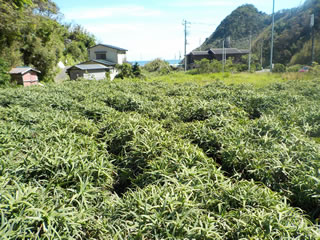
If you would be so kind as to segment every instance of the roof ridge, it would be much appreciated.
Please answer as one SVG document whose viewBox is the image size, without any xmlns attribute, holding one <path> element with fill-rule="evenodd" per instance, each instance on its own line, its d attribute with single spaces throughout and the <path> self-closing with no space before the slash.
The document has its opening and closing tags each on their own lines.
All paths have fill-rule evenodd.
<svg viewBox="0 0 320 240">
<path fill-rule="evenodd" d="M 34 68 L 27 66 L 22 66 L 24 67 L 20 66 L 22 67 L 18 67 L 12 68 L 9 72 L 9 74 L 24 74 L 30 71 L 35 71 L 33 72 L 41 73 L 40 71 Z"/>
<path fill-rule="evenodd" d="M 114 49 L 121 51 L 129 51 L 126 49 L 115 46 L 112 45 L 99 43 L 100 44 L 97 44 L 89 48 L 90 49 L 100 45 Z"/>
</svg>

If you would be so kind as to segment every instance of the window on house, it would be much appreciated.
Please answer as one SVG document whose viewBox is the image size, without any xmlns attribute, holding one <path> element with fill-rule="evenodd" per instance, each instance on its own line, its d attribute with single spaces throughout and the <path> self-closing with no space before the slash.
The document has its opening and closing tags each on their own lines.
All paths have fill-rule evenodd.
<svg viewBox="0 0 320 240">
<path fill-rule="evenodd" d="M 102 52 L 100 53 L 96 53 L 96 59 L 99 60 L 106 60 L 106 52 Z"/>
</svg>

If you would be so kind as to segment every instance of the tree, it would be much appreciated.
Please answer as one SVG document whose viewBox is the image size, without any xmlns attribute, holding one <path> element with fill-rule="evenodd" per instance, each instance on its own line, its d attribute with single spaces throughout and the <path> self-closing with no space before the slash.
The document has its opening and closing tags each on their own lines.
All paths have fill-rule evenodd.
<svg viewBox="0 0 320 240">
<path fill-rule="evenodd" d="M 133 65 L 132 69 L 133 75 L 138 78 L 139 77 L 141 77 L 142 73 L 141 74 L 141 69 L 138 63 L 137 62 Z"/>
<path fill-rule="evenodd" d="M 27 5 L 32 5 L 33 1 L 32 3 L 32 0 L 11 0 L 14 7 L 15 6 L 17 8 L 21 8 Z"/>
<path fill-rule="evenodd" d="M 78 25 L 71 27 L 71 25 L 63 25 L 58 22 L 55 17 L 59 15 L 59 9 L 52 0 L 0 0 L 0 56 L 12 67 L 23 65 L 33 66 L 41 71 L 40 80 L 52 80 L 56 73 L 58 62 L 70 59 L 74 62 L 84 61 L 87 57 L 87 48 L 95 44 L 95 38 Z"/>
<path fill-rule="evenodd" d="M 273 72 L 278 73 L 282 73 L 286 71 L 286 67 L 282 64 L 278 63 L 274 65 Z"/>
<path fill-rule="evenodd" d="M 156 72 L 162 74 L 162 75 L 167 74 L 171 72 L 171 68 L 169 63 L 159 58 L 156 59 L 148 63 L 143 68 L 149 72 Z"/>
<path fill-rule="evenodd" d="M 120 79 L 129 78 L 134 78 L 133 70 L 131 65 L 129 63 L 125 63 L 121 65 L 117 65 L 116 68 L 121 72 L 115 77 L 118 78 L 122 78 Z"/>
<path fill-rule="evenodd" d="M 8 73 L 9 69 L 9 65 L 6 61 L 1 58 L 0 59 L 0 85 L 2 85 L 8 83 L 10 80 L 10 75 Z"/>
</svg>

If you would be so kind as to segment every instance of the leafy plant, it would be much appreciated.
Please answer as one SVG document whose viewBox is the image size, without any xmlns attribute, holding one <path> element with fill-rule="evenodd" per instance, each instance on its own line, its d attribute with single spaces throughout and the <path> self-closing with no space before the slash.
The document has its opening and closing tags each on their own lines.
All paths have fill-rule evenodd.
<svg viewBox="0 0 320 240">
<path fill-rule="evenodd" d="M 158 58 L 148 63 L 143 67 L 146 71 L 151 72 L 156 72 L 162 75 L 163 75 L 167 74 L 171 72 L 171 69 L 169 63 L 165 61 Z"/>
<path fill-rule="evenodd" d="M 273 72 L 278 73 L 282 73 L 286 71 L 286 67 L 282 64 L 278 63 L 274 65 Z"/>
<path fill-rule="evenodd" d="M 0 57 L 0 85 L 2 85 L 7 84 L 10 80 L 10 75 L 8 73 L 10 69 L 9 68 L 9 64 L 2 59 Z"/>
<path fill-rule="evenodd" d="M 116 78 L 122 78 L 120 79 L 129 78 L 133 78 L 135 76 L 133 72 L 132 66 L 128 63 L 124 63 L 120 65 L 117 65 L 116 67 L 120 72 L 121 73 L 117 74 Z"/>
<path fill-rule="evenodd" d="M 249 85 L 228 85 L 213 79 L 211 74 L 196 76 L 207 78 L 206 84 L 197 84 L 191 75 L 184 75 L 186 82 L 165 82 L 174 75 L 159 76 L 153 81 L 132 80 L 98 81 L 70 81 L 59 84 L 47 84 L 45 88 L 34 87 L 0 89 L 0 237 L 6 239 L 212 239 L 319 239 L 319 214 L 320 184 L 319 145 L 312 137 L 319 136 L 320 116 L 318 108 L 320 97 L 319 80 L 309 81 L 291 81 L 255 88 Z"/>
</svg>

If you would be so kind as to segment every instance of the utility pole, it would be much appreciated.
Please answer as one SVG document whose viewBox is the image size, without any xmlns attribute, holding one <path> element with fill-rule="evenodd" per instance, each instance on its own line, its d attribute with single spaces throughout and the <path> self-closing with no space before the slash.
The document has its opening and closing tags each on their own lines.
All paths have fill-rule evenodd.
<svg viewBox="0 0 320 240">
<path fill-rule="evenodd" d="M 186 21 L 188 20 L 183 20 L 184 30 L 184 39 L 185 37 L 184 46 L 184 54 L 185 62 L 184 60 L 185 66 L 185 71 L 187 71 L 187 25 L 192 23 L 188 22 Z"/>
<path fill-rule="evenodd" d="M 249 62 L 248 65 L 249 63 L 248 69 L 250 73 L 251 71 L 251 61 L 252 47 L 251 40 L 252 42 L 252 34 L 250 31 L 249 49 Z"/>
<path fill-rule="evenodd" d="M 261 43 L 260 59 L 261 68 L 263 69 L 263 40 Z"/>
<path fill-rule="evenodd" d="M 224 63 L 226 69 L 226 67 L 227 53 L 227 49 L 225 45 L 224 52 Z"/>
<path fill-rule="evenodd" d="M 224 63 L 226 67 L 227 53 L 227 49 L 225 46 L 224 51 Z"/>
<path fill-rule="evenodd" d="M 225 40 L 223 40 L 223 45 L 222 60 L 222 72 L 224 72 L 225 68 L 225 59 L 224 61 L 225 55 Z"/>
<path fill-rule="evenodd" d="M 312 55 L 311 53 L 312 59 L 311 63 L 312 65 L 315 60 L 315 36 L 314 32 L 315 26 L 315 16 L 313 13 L 311 16 L 311 21 L 310 25 L 312 29 Z"/>
<path fill-rule="evenodd" d="M 275 0 L 273 0 L 273 6 L 272 21 L 272 30 L 271 43 L 271 47 L 270 62 L 270 72 L 272 72 L 273 68 L 273 56 L 274 40 L 274 29 L 275 13 Z"/>
</svg>

